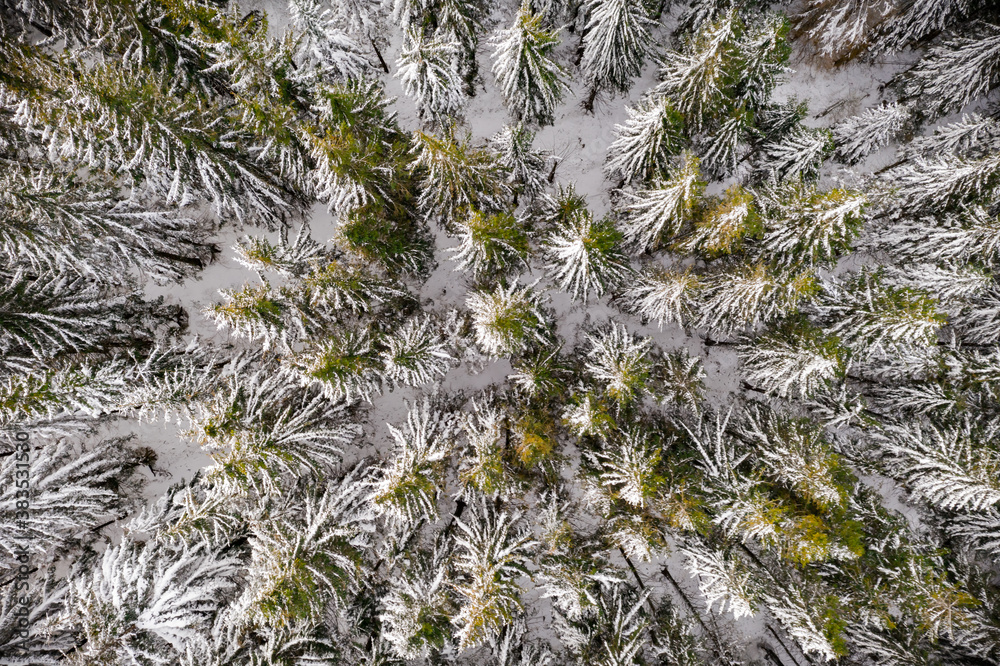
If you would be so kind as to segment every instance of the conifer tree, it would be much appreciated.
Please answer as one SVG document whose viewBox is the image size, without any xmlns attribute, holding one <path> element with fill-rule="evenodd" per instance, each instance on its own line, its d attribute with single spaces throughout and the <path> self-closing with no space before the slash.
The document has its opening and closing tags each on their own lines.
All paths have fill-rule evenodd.
<svg viewBox="0 0 1000 666">
<path fill-rule="evenodd" d="M 652 188 L 641 191 L 633 197 L 628 209 L 624 233 L 626 241 L 638 250 L 647 251 L 655 250 L 668 239 L 680 232 L 684 225 L 690 218 L 704 184 L 700 179 L 698 158 L 686 152 L 679 167 L 671 171 L 669 180 L 654 181 Z"/>
<path fill-rule="evenodd" d="M 552 59 L 552 51 L 559 43 L 556 31 L 547 30 L 542 24 L 542 15 L 532 13 L 529 3 L 523 3 L 516 14 L 514 27 L 497 32 L 492 41 L 495 47 L 493 73 L 506 104 L 518 122 L 543 125 L 552 124 L 554 111 L 567 89 L 566 79 L 567 75 L 561 66 Z"/>
<path fill-rule="evenodd" d="M 629 118 L 624 125 L 616 125 L 616 138 L 608 150 L 608 160 L 604 171 L 610 176 L 617 176 L 627 183 L 637 179 L 645 181 L 669 172 L 672 165 L 670 158 L 681 150 L 682 118 L 664 95 L 653 95 L 645 98 L 635 107 L 626 107 Z"/>
<path fill-rule="evenodd" d="M 549 234 L 545 240 L 545 251 L 551 262 L 548 267 L 552 272 L 561 289 L 572 294 L 574 298 L 586 301 L 591 290 L 600 296 L 621 282 L 630 270 L 620 249 L 621 234 L 608 217 L 596 222 L 588 210 L 572 216 Z"/>
<path fill-rule="evenodd" d="M 474 646 L 499 633 L 500 629 L 509 623 L 522 608 L 517 578 L 527 573 L 525 562 L 530 549 L 535 545 L 526 531 L 518 525 L 519 516 L 509 514 L 505 511 L 490 508 L 486 502 L 472 504 L 472 514 L 468 522 L 457 521 L 462 533 L 456 540 L 461 551 L 456 565 L 464 575 L 464 581 L 457 588 L 464 599 L 460 610 L 454 621 L 458 628 L 457 636 L 460 649 Z"/>
<path fill-rule="evenodd" d="M 654 45 L 650 31 L 655 22 L 649 17 L 645 5 L 638 3 L 629 3 L 622 0 L 592 0 L 588 5 L 589 20 L 584 33 L 584 48 L 581 66 L 592 92 L 585 104 L 586 110 L 591 111 L 597 92 L 602 89 L 625 92 L 635 77 L 639 75 L 646 58 L 654 53 Z"/>
<path fill-rule="evenodd" d="M 438 35 L 430 36 L 416 29 L 410 29 L 406 34 L 406 40 L 397 62 L 397 75 L 406 94 L 414 98 L 421 117 L 426 114 L 439 121 L 446 117 L 458 115 L 465 105 L 465 97 L 462 88 L 462 80 L 456 65 L 456 57 L 460 48 L 457 42 L 446 40 Z"/>
</svg>

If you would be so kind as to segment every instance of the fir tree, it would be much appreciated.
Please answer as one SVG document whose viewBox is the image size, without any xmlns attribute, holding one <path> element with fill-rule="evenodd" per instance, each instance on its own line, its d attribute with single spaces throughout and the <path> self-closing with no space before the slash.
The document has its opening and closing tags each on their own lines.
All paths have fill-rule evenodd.
<svg viewBox="0 0 1000 666">
<path fill-rule="evenodd" d="M 650 31 L 655 22 L 649 18 L 645 5 L 625 2 L 621 0 L 592 0 L 588 5 L 589 20 L 584 33 L 584 48 L 581 67 L 591 88 L 590 96 L 584 106 L 588 111 L 592 111 L 594 99 L 598 90 L 603 89 L 625 92 L 639 73 L 646 58 L 653 53 L 654 46 Z"/>
<path fill-rule="evenodd" d="M 544 332 L 545 320 L 539 306 L 539 299 L 530 286 L 521 288 L 516 281 L 506 288 L 500 285 L 492 292 L 482 291 L 473 293 L 468 300 L 468 306 L 472 310 L 476 341 L 485 353 L 497 357 L 522 353 L 534 341 L 545 342 Z"/>
<path fill-rule="evenodd" d="M 629 118 L 624 125 L 615 125 L 616 138 L 609 148 L 605 172 L 610 176 L 617 176 L 627 183 L 637 179 L 645 181 L 668 173 L 672 166 L 670 158 L 679 152 L 682 145 L 682 118 L 664 95 L 647 96 L 635 107 L 626 107 Z"/>
<path fill-rule="evenodd" d="M 546 237 L 544 244 L 546 254 L 550 261 L 548 266 L 561 289 L 570 293 L 574 298 L 586 301 L 591 290 L 599 296 L 620 283 L 630 270 L 620 249 L 621 234 L 609 217 L 596 222 L 588 211 L 583 211 L 561 224 Z"/>
<path fill-rule="evenodd" d="M 381 477 L 374 486 L 372 500 L 380 514 L 392 523 L 414 526 L 420 520 L 435 520 L 437 516 L 437 497 L 441 490 L 443 461 L 449 452 L 452 443 L 454 423 L 450 415 L 432 409 L 425 401 L 420 407 L 411 405 L 403 431 L 390 425 L 389 429 L 395 443 L 394 458 L 382 471 Z"/>
<path fill-rule="evenodd" d="M 531 6 L 525 2 L 516 13 L 514 26 L 498 32 L 492 41 L 495 46 L 493 72 L 500 90 L 508 107 L 519 122 L 543 124 L 552 124 L 554 111 L 568 88 L 566 83 L 567 73 L 552 58 L 552 51 L 558 44 L 557 32 L 543 28 L 541 15 L 532 13 Z"/>
<path fill-rule="evenodd" d="M 698 159 L 689 153 L 685 153 L 681 165 L 672 171 L 669 180 L 654 181 L 653 188 L 641 191 L 632 197 L 627 212 L 624 235 L 629 244 L 641 251 L 651 251 L 656 249 L 666 240 L 679 233 L 691 216 L 704 184 L 700 179 Z"/>
<path fill-rule="evenodd" d="M 456 540 L 461 551 L 456 564 L 465 577 L 457 589 L 464 599 L 460 610 L 454 621 L 459 628 L 457 635 L 460 648 L 472 647 L 497 634 L 501 628 L 509 623 L 522 608 L 517 578 L 527 573 L 525 562 L 534 543 L 526 532 L 517 525 L 520 516 L 493 509 L 484 502 L 472 504 L 472 518 L 467 522 L 457 521 L 462 533 Z"/>
<path fill-rule="evenodd" d="M 415 99 L 421 117 L 427 114 L 436 120 L 457 115 L 465 106 L 465 98 L 462 88 L 462 79 L 456 65 L 456 57 L 459 51 L 459 44 L 436 35 L 427 37 L 422 31 L 411 29 L 406 34 L 406 40 L 398 58 L 396 76 L 400 79 L 404 92 Z"/>
</svg>

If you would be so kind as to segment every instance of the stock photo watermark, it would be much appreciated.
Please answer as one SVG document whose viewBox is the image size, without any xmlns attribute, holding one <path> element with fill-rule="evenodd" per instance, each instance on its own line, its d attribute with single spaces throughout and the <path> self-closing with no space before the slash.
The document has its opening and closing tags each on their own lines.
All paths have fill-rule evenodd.
<svg viewBox="0 0 1000 666">
<path fill-rule="evenodd" d="M 26 641 L 30 633 L 30 617 L 31 595 L 29 576 L 31 572 L 29 544 L 30 534 L 29 528 L 31 479 L 30 468 L 30 438 L 27 432 L 16 432 L 15 437 L 14 466 L 15 504 L 15 557 L 17 564 L 13 581 L 16 600 L 16 606 L 14 610 L 16 634 L 21 641 Z"/>
</svg>

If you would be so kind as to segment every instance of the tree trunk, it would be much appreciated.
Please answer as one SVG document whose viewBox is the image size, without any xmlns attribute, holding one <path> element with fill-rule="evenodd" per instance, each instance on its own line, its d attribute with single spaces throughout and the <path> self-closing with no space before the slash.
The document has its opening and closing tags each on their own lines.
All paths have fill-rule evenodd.
<svg viewBox="0 0 1000 666">
<path fill-rule="evenodd" d="M 386 74 L 390 74 L 390 70 L 379 49 L 374 39 L 369 36 L 370 43 L 378 59 L 381 66 Z"/>
<path fill-rule="evenodd" d="M 594 105 L 598 91 L 598 87 L 596 82 L 592 87 L 590 92 L 588 96 L 583 105 L 585 111 L 592 114 L 593 112 Z"/>
</svg>

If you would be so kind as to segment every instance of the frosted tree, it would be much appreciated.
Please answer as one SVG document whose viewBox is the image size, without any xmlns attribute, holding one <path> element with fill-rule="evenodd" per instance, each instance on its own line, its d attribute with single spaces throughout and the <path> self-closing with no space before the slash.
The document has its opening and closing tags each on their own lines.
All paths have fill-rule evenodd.
<svg viewBox="0 0 1000 666">
<path fill-rule="evenodd" d="M 987 444 L 994 438 L 1000 426 L 992 420 L 976 425 L 966 418 L 951 427 L 937 427 L 932 425 L 888 428 L 883 439 L 885 445 L 895 458 L 894 470 L 917 493 L 925 498 L 934 506 L 945 511 L 982 511 L 990 508 L 1000 501 L 1000 486 L 997 481 L 1000 464 L 1000 455 Z"/>
<path fill-rule="evenodd" d="M 533 150 L 532 145 L 535 135 L 520 123 L 516 126 L 506 126 L 490 139 L 491 146 L 497 154 L 500 165 L 509 175 L 508 180 L 514 190 L 514 203 L 516 206 L 520 193 L 533 200 L 545 187 L 547 178 L 544 173 L 546 163 L 553 158 L 542 151 Z"/>
<path fill-rule="evenodd" d="M 736 557 L 726 558 L 719 552 L 695 545 L 689 545 L 682 550 L 686 558 L 685 567 L 690 574 L 698 579 L 699 590 L 705 598 L 709 609 L 719 603 L 719 614 L 729 611 L 736 620 L 754 615 L 757 595 L 751 575 L 747 568 Z"/>
<path fill-rule="evenodd" d="M 246 587 L 231 608 L 245 621 L 276 627 L 294 627 L 297 622 L 315 622 L 331 602 L 343 603 L 361 583 L 363 556 L 369 544 L 374 520 L 369 501 L 369 483 L 361 469 L 355 468 L 338 480 L 332 480 L 306 493 L 300 503 L 272 513 L 269 519 L 253 524 L 250 538 L 251 560 L 245 571 Z"/>
<path fill-rule="evenodd" d="M 366 329 L 358 330 L 345 329 L 336 332 L 325 339 L 319 341 L 296 356 L 291 362 L 290 367 L 300 378 L 303 383 L 309 385 L 318 385 L 329 398 L 335 401 L 344 400 L 349 402 L 361 399 L 370 402 L 374 395 L 381 393 L 385 374 L 385 364 L 371 333 Z"/>
<path fill-rule="evenodd" d="M 591 92 L 584 106 L 586 110 L 591 111 L 598 89 L 626 92 L 633 79 L 640 74 L 644 60 L 654 52 L 654 44 L 650 31 L 655 22 L 649 17 L 645 5 L 621 0 L 591 0 L 588 4 L 589 20 L 585 29 L 581 67 L 591 88 Z"/>
<path fill-rule="evenodd" d="M 217 484 L 234 492 L 245 492 L 250 489 L 272 492 L 289 477 L 308 472 L 319 473 L 340 467 L 342 450 L 360 433 L 358 426 L 348 421 L 343 402 L 329 400 L 320 389 L 301 387 L 294 377 L 288 376 L 277 362 L 254 364 L 252 357 L 236 362 L 219 386 L 202 400 L 188 407 L 191 426 L 187 434 L 206 448 L 216 463 L 207 474 Z"/>
<path fill-rule="evenodd" d="M 766 229 L 763 240 L 764 247 L 776 255 L 785 255 L 785 263 L 814 262 L 833 259 L 849 250 L 852 242 L 860 232 L 865 219 L 864 212 L 868 204 L 868 198 L 861 192 L 839 189 L 822 192 L 810 185 L 796 182 L 766 193 L 760 197 L 766 213 L 764 223 Z"/>
<path fill-rule="evenodd" d="M 711 258 L 733 253 L 742 246 L 745 239 L 759 234 L 761 230 L 761 222 L 758 207 L 752 194 L 738 185 L 734 185 L 727 189 L 723 197 L 696 218 L 694 228 L 688 236 L 678 241 L 675 247 L 687 251 L 694 251 Z"/>
<path fill-rule="evenodd" d="M 506 209 L 505 200 L 511 191 L 497 168 L 495 158 L 486 151 L 470 146 L 468 137 L 460 141 L 451 135 L 440 138 L 421 132 L 415 132 L 413 139 L 414 160 L 410 168 L 420 175 L 422 189 L 418 202 L 421 209 L 432 219 L 446 225 L 459 218 L 466 208 L 476 208 L 484 212 Z"/>
<path fill-rule="evenodd" d="M 516 583 L 517 578 L 528 573 L 526 566 L 527 557 L 535 544 L 528 532 L 518 525 L 519 517 L 491 507 L 485 502 L 476 502 L 471 505 L 471 514 L 468 521 L 457 520 L 462 533 L 455 539 L 459 550 L 456 565 L 464 577 L 457 589 L 463 598 L 460 610 L 453 620 L 458 629 L 457 638 L 461 649 L 472 647 L 494 637 L 522 611 L 519 587 Z"/>
<path fill-rule="evenodd" d="M 769 322 L 796 312 L 800 303 L 816 294 L 819 286 L 811 270 L 793 270 L 772 272 L 765 264 L 740 265 L 733 270 L 711 276 L 711 281 L 707 280 L 698 325 L 727 333 Z"/>
<path fill-rule="evenodd" d="M 289 8 L 294 24 L 303 31 L 308 51 L 319 63 L 337 76 L 348 79 L 361 77 L 370 69 L 370 65 L 361 53 L 361 48 L 348 32 L 337 25 L 342 17 L 330 8 L 322 6 L 318 0 L 289 0 Z M 367 12 L 362 16 L 358 16 L 358 23 L 363 25 L 369 23 Z M 339 4 L 341 9 L 346 9 L 348 5 L 358 5 L 362 3 L 344 2 Z"/>
<path fill-rule="evenodd" d="M 408 295 L 403 285 L 379 275 L 375 271 L 361 264 L 344 259 L 327 261 L 311 267 L 309 272 L 302 278 L 301 287 L 308 295 L 308 302 L 313 308 L 326 310 L 335 316 L 341 316 L 346 313 L 358 314 L 371 312 L 381 305 L 404 299 Z"/>
<path fill-rule="evenodd" d="M 600 482 L 612 491 L 614 495 L 632 506 L 642 509 L 650 502 L 660 488 L 661 480 L 657 474 L 661 453 L 650 443 L 648 434 L 638 429 L 630 429 L 613 438 L 601 449 L 590 457 L 599 474 Z"/>
<path fill-rule="evenodd" d="M 748 382 L 766 392 L 783 398 L 791 396 L 806 397 L 823 390 L 828 383 L 843 375 L 846 369 L 845 354 L 838 344 L 836 338 L 824 336 L 814 328 L 804 325 L 800 328 L 778 331 L 756 338 L 753 343 L 741 346 L 739 352 L 744 376 Z"/>
<path fill-rule="evenodd" d="M 81 572 L 72 584 L 59 622 L 75 629 L 83 639 L 73 655 L 82 662 L 171 664 L 208 634 L 213 618 L 235 586 L 237 560 L 212 551 L 205 542 L 173 551 L 154 541 L 140 545 L 127 540 L 104 551 L 92 572 Z"/>
<path fill-rule="evenodd" d="M 690 272 L 683 273 L 654 266 L 643 271 L 634 285 L 630 287 L 625 296 L 626 302 L 643 317 L 656 322 L 661 331 L 665 324 L 685 325 L 694 314 L 696 303 L 695 296 L 701 284 L 698 276 Z"/>
<path fill-rule="evenodd" d="M 47 443 L 26 454 L 7 454 L 0 463 L 0 567 L 9 577 L 16 569 L 18 555 L 24 548 L 37 567 L 87 540 L 86 530 L 102 525 L 131 503 L 127 494 L 133 470 L 143 461 L 139 451 L 130 447 L 127 439 L 111 439 L 99 443 L 87 449 L 63 439 Z M 29 504 L 31 509 L 26 515 L 21 511 Z"/>
<path fill-rule="evenodd" d="M 944 321 L 935 301 L 923 292 L 911 289 L 894 287 L 888 283 L 883 275 L 866 271 L 844 282 L 827 282 L 823 284 L 824 296 L 818 311 L 831 322 L 825 332 L 838 336 L 844 345 L 860 356 L 871 356 L 890 353 L 908 348 L 928 347 L 936 343 L 938 330 Z"/>
<path fill-rule="evenodd" d="M 523 3 L 515 15 L 514 26 L 500 31 L 491 40 L 495 48 L 493 55 L 493 73 L 508 108 L 519 122 L 534 123 L 541 125 L 552 124 L 554 111 L 568 88 L 566 81 L 567 73 L 552 57 L 554 48 L 559 44 L 558 31 L 546 29 L 543 25 L 543 17 L 533 12 L 529 3 Z"/>
<path fill-rule="evenodd" d="M 449 249 L 453 254 L 452 259 L 457 262 L 456 270 L 469 270 L 474 277 L 500 276 L 525 269 L 530 252 L 528 231 L 524 221 L 509 213 L 486 214 L 472 209 L 467 216 L 459 218 L 454 225 L 459 233 L 460 245 Z"/>
<path fill-rule="evenodd" d="M 220 289 L 220 295 L 226 300 L 222 303 L 215 303 L 205 308 L 202 313 L 215 322 L 220 330 L 229 330 L 234 337 L 258 343 L 265 349 L 290 350 L 292 344 L 307 336 L 306 320 L 292 293 L 284 289 L 276 289 L 265 283 L 257 286 L 248 285 L 239 290 Z"/>
<path fill-rule="evenodd" d="M 652 251 L 679 232 L 690 219 L 705 183 L 700 178 L 699 161 L 693 154 L 685 152 L 678 168 L 672 169 L 668 180 L 655 180 L 652 188 L 643 190 L 631 196 L 626 211 L 623 236 L 629 244 L 640 251 Z"/>
<path fill-rule="evenodd" d="M 459 473 L 459 477 L 463 484 L 476 490 L 485 496 L 506 498 L 517 488 L 517 482 L 504 455 L 503 443 L 507 420 L 503 412 L 491 404 L 488 398 L 473 401 L 473 411 L 462 424 L 470 451 L 463 458 L 463 465 Z"/>
<path fill-rule="evenodd" d="M 760 407 L 754 407 L 746 410 L 738 428 L 741 439 L 755 446 L 759 460 L 768 473 L 781 482 L 787 484 L 804 497 L 820 506 L 834 506 L 840 504 L 844 498 L 835 481 L 836 465 L 822 432 L 817 425 L 807 420 L 783 416 Z"/>
<path fill-rule="evenodd" d="M 571 293 L 574 298 L 586 301 L 592 291 L 599 297 L 622 282 L 631 270 L 620 248 L 621 234 L 609 217 L 596 222 L 588 210 L 572 216 L 553 230 L 544 240 L 544 250 L 549 263 L 547 267 L 551 272 L 560 289 Z"/>
<path fill-rule="evenodd" d="M 1000 159 L 994 153 L 982 158 L 968 159 L 937 155 L 932 159 L 919 159 L 901 167 L 891 174 L 897 194 L 893 202 L 897 210 L 939 210 L 967 203 L 972 203 L 995 188 L 1000 176 Z"/>
<path fill-rule="evenodd" d="M 434 321 L 428 316 L 410 319 L 396 331 L 386 337 L 383 355 L 386 378 L 400 384 L 415 386 L 428 383 L 445 375 L 454 359 L 448 352 Z"/>
<path fill-rule="evenodd" d="M 545 319 L 540 309 L 539 297 L 530 286 L 520 288 L 516 280 L 509 287 L 497 286 L 493 292 L 483 291 L 472 293 L 466 302 L 472 313 L 476 341 L 484 352 L 496 357 L 518 354 L 524 351 L 534 342 L 544 342 Z"/>
<path fill-rule="evenodd" d="M 654 389 L 657 397 L 662 402 L 667 402 L 693 410 L 697 410 L 704 396 L 706 373 L 700 358 L 696 356 L 691 356 L 685 348 L 662 355 L 659 360 L 660 364 L 655 374 L 658 381 Z"/>
<path fill-rule="evenodd" d="M 870 40 L 873 23 L 871 19 L 873 15 L 881 18 L 892 6 L 884 0 L 811 0 L 800 15 L 796 17 L 797 29 L 801 30 L 807 38 L 816 43 L 821 54 L 839 61 L 863 52 L 870 47 Z"/>
<path fill-rule="evenodd" d="M 454 612 L 454 603 L 449 588 L 450 579 L 446 548 L 436 545 L 432 553 L 420 552 L 410 559 L 403 574 L 389 578 L 390 589 L 381 600 L 384 607 L 379 616 L 384 628 L 382 636 L 392 647 L 393 652 L 402 659 L 413 659 L 426 658 L 432 650 L 443 649 L 450 637 L 451 629 L 449 619 Z"/>
<path fill-rule="evenodd" d="M 142 303 L 140 292 L 127 284 L 117 289 L 69 272 L 45 272 L 37 274 L 24 270 L 9 271 L 0 269 L 0 351 L 6 359 L 29 356 L 41 361 L 69 353 L 86 353 L 129 343 L 138 344 L 152 339 L 151 326 L 176 321 L 177 314 L 164 307 L 158 312 Z M 0 359 L 0 367 L 7 365 Z"/>
<path fill-rule="evenodd" d="M 835 158 L 847 164 L 856 164 L 866 157 L 897 139 L 907 128 L 911 122 L 912 110 L 907 106 L 896 102 L 872 108 L 859 115 L 851 117 L 835 126 L 832 133 L 836 147 Z"/>
<path fill-rule="evenodd" d="M 783 180 L 795 177 L 810 179 L 817 177 L 821 166 L 834 150 L 834 140 L 829 130 L 797 127 L 781 140 L 767 145 L 763 150 L 763 156 L 760 162 L 760 168 L 775 178 Z"/>
<path fill-rule="evenodd" d="M 932 48 L 911 72 L 905 90 L 908 96 L 919 96 L 929 102 L 928 106 L 934 113 L 942 115 L 951 111 L 958 111 L 975 99 L 986 94 L 1000 82 L 1000 69 L 997 64 L 1000 53 L 1000 27 L 983 22 L 977 24 L 968 36 L 958 36 Z"/>
<path fill-rule="evenodd" d="M 400 79 L 405 94 L 414 98 L 421 118 L 427 114 L 437 121 L 460 113 L 466 102 L 461 74 L 458 69 L 456 60 L 460 47 L 458 43 L 436 35 L 430 36 L 418 29 L 408 29 L 405 35 L 404 45 L 396 64 L 396 77 Z"/>
<path fill-rule="evenodd" d="M 373 487 L 372 499 L 380 515 L 392 523 L 402 526 L 412 526 L 422 520 L 434 521 L 438 514 L 437 502 L 443 480 L 444 460 L 450 451 L 455 433 L 454 417 L 434 409 L 425 401 L 422 405 L 409 407 L 406 425 L 401 429 L 389 425 L 395 448 L 391 461 L 382 470 L 380 478 Z"/>
<path fill-rule="evenodd" d="M 587 356 L 586 371 L 596 380 L 604 385 L 605 391 L 619 406 L 625 406 L 645 393 L 648 389 L 647 382 L 651 369 L 648 353 L 652 345 L 652 340 L 648 338 L 636 338 L 622 325 L 612 324 L 608 327 L 587 337 L 592 347 Z"/>
<path fill-rule="evenodd" d="M 610 176 L 617 176 L 627 183 L 637 179 L 645 181 L 655 176 L 668 174 L 672 168 L 671 157 L 680 152 L 682 144 L 683 118 L 664 95 L 653 95 L 645 97 L 636 107 L 626 106 L 628 120 L 622 125 L 615 125 L 616 139 L 609 147 L 605 172 Z"/>
<path fill-rule="evenodd" d="M 726 97 L 726 79 L 730 76 L 734 58 L 734 43 L 741 29 L 739 21 L 733 13 L 727 13 L 713 23 L 706 23 L 690 37 L 681 51 L 671 51 L 665 57 L 659 73 L 662 81 L 656 90 L 668 97 L 683 116 L 691 131 L 700 131 Z"/>
<path fill-rule="evenodd" d="M 82 182 L 71 175 L 39 164 L 29 166 L 7 161 L 0 177 L 0 190 L 3 204 L 0 231 L 0 250 L 9 267 L 24 266 L 41 273 L 69 269 L 96 277 L 105 282 L 118 282 L 115 272 L 140 269 L 160 281 L 179 279 L 208 263 L 214 248 L 206 240 L 207 225 L 136 195 L 124 199 L 111 181 Z"/>
<path fill-rule="evenodd" d="M 768 609 L 782 624 L 792 637 L 807 654 L 814 654 L 825 661 L 832 661 L 839 656 L 835 648 L 825 633 L 823 628 L 814 617 L 810 606 L 804 598 L 799 590 L 795 589 L 790 592 L 783 594 L 779 597 L 764 595 L 764 601 Z"/>
</svg>

